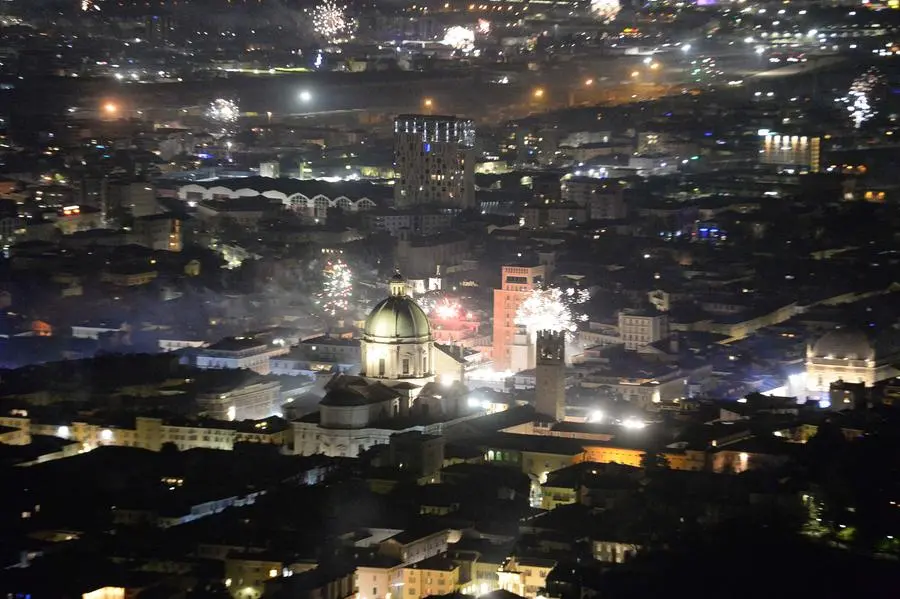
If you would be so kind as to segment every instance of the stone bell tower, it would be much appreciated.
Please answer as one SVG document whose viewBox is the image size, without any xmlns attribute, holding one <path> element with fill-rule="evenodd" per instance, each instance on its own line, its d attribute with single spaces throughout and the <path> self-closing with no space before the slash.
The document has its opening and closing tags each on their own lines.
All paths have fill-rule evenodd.
<svg viewBox="0 0 900 599">
<path fill-rule="evenodd" d="M 552 418 L 559 422 L 565 419 L 565 332 L 559 331 L 542 330 L 537 333 L 536 342 L 536 408 L 538 413 Z"/>
</svg>

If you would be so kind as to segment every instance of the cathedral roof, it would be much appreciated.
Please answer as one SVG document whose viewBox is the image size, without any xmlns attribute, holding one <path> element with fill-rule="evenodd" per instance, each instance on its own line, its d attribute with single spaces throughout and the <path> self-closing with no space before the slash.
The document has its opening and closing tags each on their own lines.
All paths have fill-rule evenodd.
<svg viewBox="0 0 900 599">
<path fill-rule="evenodd" d="M 823 358 L 827 357 L 857 360 L 869 360 L 875 357 L 874 345 L 867 334 L 857 329 L 851 328 L 839 328 L 825 334 L 812 347 L 812 356 Z"/>
<path fill-rule="evenodd" d="M 391 295 L 377 305 L 371 312 L 366 320 L 364 328 L 364 335 L 367 340 L 388 342 L 409 341 L 422 341 L 430 338 L 431 332 L 429 320 L 420 306 L 410 297 L 406 293 L 406 282 L 400 274 L 396 273 L 390 280 Z"/>
<path fill-rule="evenodd" d="M 331 379 L 326 385 L 326 394 L 320 402 L 321 406 L 342 406 L 349 407 L 366 405 L 372 403 L 378 403 L 398 397 L 398 394 L 389 387 L 377 381 L 371 381 L 363 377 L 340 374 Z"/>
</svg>

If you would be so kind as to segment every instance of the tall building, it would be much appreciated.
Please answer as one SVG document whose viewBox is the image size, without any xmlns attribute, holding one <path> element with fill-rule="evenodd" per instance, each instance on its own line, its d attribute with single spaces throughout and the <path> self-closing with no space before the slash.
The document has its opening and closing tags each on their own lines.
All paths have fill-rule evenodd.
<svg viewBox="0 0 900 599">
<path fill-rule="evenodd" d="M 521 370 L 530 367 L 526 364 L 518 364 L 513 358 L 512 351 L 519 328 L 514 321 L 519 307 L 528 295 L 544 282 L 546 275 L 545 265 L 523 266 L 502 266 L 502 279 L 500 289 L 494 289 L 493 355 L 494 367 L 498 370 Z"/>
<path fill-rule="evenodd" d="M 450 116 L 414 115 L 400 115 L 394 121 L 394 156 L 398 179 L 395 184 L 395 207 L 402 208 L 425 204 L 432 204 L 455 208 L 469 208 L 475 206 L 474 183 L 474 126 L 473 121 Z"/>
<path fill-rule="evenodd" d="M 151 183 L 142 181 L 114 180 L 106 179 L 103 183 L 101 190 L 101 202 L 104 220 L 120 220 L 130 217 L 136 218 L 156 214 L 160 211 L 155 188 Z"/>
<path fill-rule="evenodd" d="M 135 218 L 133 222 L 132 233 L 129 237 L 129 241 L 156 250 L 160 250 L 178 252 L 182 250 L 182 231 L 180 218 L 170 213 L 163 213 Z"/>
<path fill-rule="evenodd" d="M 562 421 L 565 417 L 565 332 L 544 330 L 537 333 L 536 342 L 536 409 L 539 414 L 552 417 L 556 421 Z"/>
</svg>

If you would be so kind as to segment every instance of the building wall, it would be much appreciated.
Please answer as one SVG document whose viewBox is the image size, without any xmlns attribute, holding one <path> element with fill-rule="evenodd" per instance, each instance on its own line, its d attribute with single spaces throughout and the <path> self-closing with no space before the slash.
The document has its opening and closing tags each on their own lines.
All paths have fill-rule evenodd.
<svg viewBox="0 0 900 599">
<path fill-rule="evenodd" d="M 535 599 L 546 584 L 546 578 L 552 569 L 553 565 L 530 565 L 526 562 L 521 564 L 511 559 L 499 573 L 499 586 L 503 589 L 529 599 Z"/>
<path fill-rule="evenodd" d="M 204 394 L 197 397 L 197 402 L 201 410 L 211 418 L 222 420 L 249 420 L 264 419 L 281 412 L 281 385 L 277 382 L 261 382 L 240 387 L 221 393 Z"/>
<path fill-rule="evenodd" d="M 334 198 L 319 194 L 310 197 L 302 193 L 287 194 L 282 192 L 271 190 L 263 191 L 247 188 L 234 190 L 221 186 L 212 186 L 208 187 L 196 183 L 179 187 L 177 194 L 179 199 L 185 202 L 197 204 L 205 200 L 218 199 L 232 199 L 261 196 L 280 201 L 287 208 L 307 216 L 317 218 L 325 218 L 329 208 L 339 207 L 347 212 L 362 212 L 376 208 L 376 202 L 367 197 L 352 199 L 342 195 Z"/>
<path fill-rule="evenodd" d="M 575 205 L 528 205 L 523 212 L 525 227 L 532 229 L 548 228 L 553 229 L 565 229 L 571 225 L 583 223 L 588 220 L 588 212 L 586 208 Z"/>
<path fill-rule="evenodd" d="M 640 547 L 634 544 L 617 542 L 618 541 L 592 541 L 592 553 L 595 560 L 606 563 L 623 563 L 636 554 Z"/>
<path fill-rule="evenodd" d="M 514 323 L 516 312 L 529 293 L 539 286 L 545 279 L 546 271 L 543 265 L 529 267 L 513 266 L 503 266 L 501 270 L 501 288 L 494 290 L 493 357 L 495 370 L 507 370 L 512 366 L 511 350 L 518 327 Z"/>
<path fill-rule="evenodd" d="M 832 384 L 840 380 L 849 383 L 863 383 L 868 387 L 872 387 L 876 382 L 896 376 L 896 369 L 885 365 L 876 366 L 875 361 L 842 359 L 844 358 L 809 357 L 806 362 L 807 386 L 809 391 L 827 394 Z"/>
<path fill-rule="evenodd" d="M 426 240 L 418 240 L 414 242 L 402 238 L 398 239 L 396 257 L 399 269 L 408 277 L 425 276 L 433 276 L 440 270 L 445 273 L 448 267 L 460 264 L 463 260 L 471 255 L 471 242 L 467 239 L 456 239 L 449 241 L 437 241 L 430 243 Z"/>
<path fill-rule="evenodd" d="M 247 369 L 265 375 L 270 373 L 270 358 L 288 353 L 288 348 L 279 346 L 273 347 L 262 345 L 257 348 L 248 350 L 232 351 L 209 349 L 198 352 L 195 359 L 196 368 L 207 369 Z"/>
<path fill-rule="evenodd" d="M 227 557 L 224 564 L 226 584 L 232 596 L 236 599 L 257 599 L 262 596 L 265 581 L 281 576 L 283 565 L 281 561 L 261 559 L 254 559 L 246 557 Z"/>
<path fill-rule="evenodd" d="M 449 571 L 441 570 L 433 570 L 422 568 L 402 568 L 402 584 L 401 591 L 404 599 L 420 599 L 431 596 L 447 594 L 456 591 L 459 585 L 459 568 L 456 567 Z"/>
<path fill-rule="evenodd" d="M 630 313 L 626 310 L 618 313 L 619 332 L 626 349 L 633 350 L 660 340 L 668 336 L 668 317 L 664 315 L 643 315 Z"/>
<path fill-rule="evenodd" d="M 401 431 L 390 429 L 367 428 L 359 429 L 331 429 L 320 427 L 317 423 L 301 422 L 294 421 L 292 425 L 293 429 L 293 453 L 299 455 L 311 455 L 320 454 L 332 457 L 356 457 L 363 451 L 375 445 L 388 444 L 391 435 Z"/>
<path fill-rule="evenodd" d="M 401 379 L 415 379 L 432 378 L 434 373 L 434 351 L 433 342 L 429 340 L 415 343 L 393 343 L 362 339 L 361 344 L 361 352 L 363 372 L 371 378 L 396 380 Z"/>
<path fill-rule="evenodd" d="M 578 498 L 576 489 L 561 487 L 549 487 L 543 484 L 542 488 L 541 505 L 542 509 L 548 510 L 552 510 L 560 506 L 565 505 L 573 504 L 577 502 Z"/>
<path fill-rule="evenodd" d="M 355 585 L 357 589 L 359 599 L 386 599 L 388 595 L 401 594 L 403 588 L 392 586 L 393 575 L 393 568 L 387 567 L 357 566 L 355 574 Z"/>
<path fill-rule="evenodd" d="M 536 408 L 539 413 L 554 418 L 557 422 L 565 419 L 565 332 L 538 331 L 537 335 L 536 348 Z"/>
</svg>

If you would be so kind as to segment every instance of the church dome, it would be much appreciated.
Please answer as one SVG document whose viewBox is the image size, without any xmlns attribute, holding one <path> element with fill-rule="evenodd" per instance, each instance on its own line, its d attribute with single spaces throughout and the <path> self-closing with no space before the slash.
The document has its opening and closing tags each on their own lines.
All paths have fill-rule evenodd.
<svg viewBox="0 0 900 599">
<path fill-rule="evenodd" d="M 827 333 L 818 340 L 812 347 L 813 356 L 821 358 L 833 358 L 857 360 L 869 360 L 874 359 L 874 349 L 871 341 L 867 335 L 859 330 L 847 328 L 840 328 Z"/>
<path fill-rule="evenodd" d="M 391 295 L 376 306 L 371 312 L 365 322 L 364 331 L 365 338 L 369 340 L 390 342 L 403 340 L 418 341 L 429 339 L 431 334 L 430 324 L 424 311 L 406 292 L 406 282 L 398 272 L 390 280 Z"/>
</svg>

